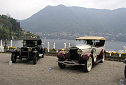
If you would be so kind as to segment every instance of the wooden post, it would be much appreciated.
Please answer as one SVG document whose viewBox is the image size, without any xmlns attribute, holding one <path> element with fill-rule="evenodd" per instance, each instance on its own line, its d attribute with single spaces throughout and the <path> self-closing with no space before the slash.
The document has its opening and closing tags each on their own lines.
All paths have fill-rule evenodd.
<svg viewBox="0 0 126 85">
<path fill-rule="evenodd" d="M 64 43 L 64 50 L 66 47 L 66 43 Z"/>
<path fill-rule="evenodd" d="M 54 50 L 55 48 L 55 43 L 54 41 L 53 48 Z"/>
<path fill-rule="evenodd" d="M 2 44 L 2 39 L 1 42 L 1 47 L 3 47 Z"/>
<path fill-rule="evenodd" d="M 70 49 L 71 45 L 69 42 L 69 47 Z"/>
<path fill-rule="evenodd" d="M 4 52 L 4 48 L 2 44 L 2 39 L 1 41 L 0 52 Z"/>
<path fill-rule="evenodd" d="M 48 44 L 48 52 L 50 52 L 49 47 L 49 41 Z"/>
<path fill-rule="evenodd" d="M 112 53 L 110 50 L 110 55 L 111 57 L 111 53 Z"/>
</svg>

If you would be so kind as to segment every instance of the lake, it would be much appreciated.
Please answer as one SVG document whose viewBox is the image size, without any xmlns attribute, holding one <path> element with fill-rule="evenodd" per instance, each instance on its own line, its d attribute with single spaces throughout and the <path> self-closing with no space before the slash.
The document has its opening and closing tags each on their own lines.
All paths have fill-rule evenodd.
<svg viewBox="0 0 126 85">
<path fill-rule="evenodd" d="M 50 43 L 50 48 L 53 48 L 53 43 L 55 42 L 56 49 L 63 49 L 64 47 L 64 43 L 66 43 L 67 48 L 70 42 L 72 45 L 77 41 L 73 40 L 69 40 L 61 39 L 63 40 L 53 39 L 42 39 L 43 43 L 43 45 L 46 49 L 49 41 Z M 126 42 L 112 41 L 106 41 L 105 45 L 105 49 L 108 51 L 112 51 L 115 50 L 113 51 L 123 50 L 123 46 L 126 46 Z M 13 46 L 16 47 L 21 47 L 22 45 L 22 40 L 13 40 Z M 7 41 L 7 42 L 10 47 L 10 41 Z M 4 41 L 3 44 L 4 46 Z"/>
</svg>

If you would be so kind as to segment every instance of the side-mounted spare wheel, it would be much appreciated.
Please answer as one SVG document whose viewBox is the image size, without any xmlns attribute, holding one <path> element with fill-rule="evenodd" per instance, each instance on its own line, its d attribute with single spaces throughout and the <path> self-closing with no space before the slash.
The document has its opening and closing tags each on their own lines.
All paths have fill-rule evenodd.
<svg viewBox="0 0 126 85">
<path fill-rule="evenodd" d="M 105 51 L 102 55 L 102 59 L 101 59 L 100 63 L 103 63 L 105 59 L 105 54 L 106 56 Z"/>
<path fill-rule="evenodd" d="M 91 71 L 92 67 L 92 57 L 90 56 L 88 60 L 85 61 L 84 71 L 88 72 Z"/>
<path fill-rule="evenodd" d="M 17 57 L 15 53 L 12 53 L 11 58 L 12 63 L 16 63 Z"/>
<path fill-rule="evenodd" d="M 97 54 L 96 53 L 96 49 L 93 48 L 91 52 L 93 57 L 93 61 L 95 65 L 96 62 Z"/>
</svg>

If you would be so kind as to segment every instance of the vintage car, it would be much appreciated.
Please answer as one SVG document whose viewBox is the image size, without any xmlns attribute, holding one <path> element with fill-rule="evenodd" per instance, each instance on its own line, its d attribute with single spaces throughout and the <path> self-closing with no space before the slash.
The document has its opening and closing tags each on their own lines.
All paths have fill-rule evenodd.
<svg viewBox="0 0 126 85">
<path fill-rule="evenodd" d="M 37 59 L 40 57 L 44 58 L 42 57 L 44 57 L 44 53 L 45 51 L 43 47 L 42 48 L 42 43 L 41 39 L 36 39 L 32 38 L 34 39 L 24 39 L 23 42 L 23 47 L 19 48 L 18 48 L 15 50 L 10 53 L 12 53 L 11 58 L 12 63 L 15 63 L 18 57 L 18 59 L 20 59 L 24 58 L 28 60 L 32 60 L 34 65 L 35 64 L 37 63 Z"/>
<path fill-rule="evenodd" d="M 65 69 L 66 65 L 82 65 L 84 69 L 83 70 L 88 72 L 91 71 L 93 65 L 99 62 L 103 62 L 102 63 L 104 62 L 105 54 L 104 43 L 105 45 L 105 38 L 103 37 L 89 36 L 85 36 L 87 37 L 82 37 L 76 38 L 76 41 L 79 42 L 79 43 L 75 45 L 70 47 L 70 48 L 63 50 L 65 51 L 60 51 L 57 56 L 58 58 L 58 66 L 63 69 L 64 67 Z"/>
</svg>

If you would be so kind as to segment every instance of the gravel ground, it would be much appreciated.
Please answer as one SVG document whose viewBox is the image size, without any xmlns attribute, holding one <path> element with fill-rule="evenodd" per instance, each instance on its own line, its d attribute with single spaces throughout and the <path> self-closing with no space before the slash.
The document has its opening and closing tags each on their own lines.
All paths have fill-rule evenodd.
<svg viewBox="0 0 126 85">
<path fill-rule="evenodd" d="M 11 56 L 10 54 L 6 54 L 0 53 L 0 85 L 120 85 L 120 79 L 122 79 L 124 84 L 125 85 L 125 81 L 123 73 L 124 69 L 124 65 L 122 62 L 108 61 L 103 62 L 105 63 L 100 63 L 94 66 L 91 72 L 86 73 L 85 71 L 84 73 L 81 66 L 68 66 L 64 69 L 60 69 L 57 65 L 57 58 L 54 56 L 45 56 L 45 58 L 43 58 L 39 59 L 37 64 L 36 65 L 32 65 L 32 62 L 20 61 L 11 65 L 9 65 L 10 57 Z"/>
</svg>

